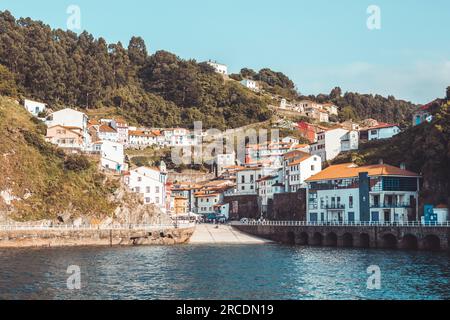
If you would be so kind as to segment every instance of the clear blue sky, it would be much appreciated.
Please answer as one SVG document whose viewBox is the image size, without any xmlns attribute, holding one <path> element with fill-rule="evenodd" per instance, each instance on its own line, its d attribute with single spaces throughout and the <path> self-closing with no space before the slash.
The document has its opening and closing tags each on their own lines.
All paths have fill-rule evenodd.
<svg viewBox="0 0 450 320">
<path fill-rule="evenodd" d="M 29 17 L 43 21 L 53 27 L 67 29 L 67 7 L 72 4 L 80 6 L 82 27 L 97 37 L 102 36 L 109 42 L 122 41 L 126 46 L 132 34 L 142 36 L 146 42 L 150 52 L 163 49 L 173 52 L 183 58 L 193 58 L 199 61 L 213 59 L 227 64 L 234 73 L 244 67 L 258 69 L 266 67 L 283 72 L 293 79 L 303 94 L 328 93 L 335 86 L 340 86 L 345 91 L 387 94 L 419 103 L 444 96 L 446 87 L 450 84 L 450 0 L 339 0 L 317 0 L 313 1 L 293 0 L 173 0 L 156 1 L 130 0 L 125 1 L 89 0 L 0 0 L 0 10 L 8 9 L 17 17 Z M 381 8 L 381 30 L 369 30 L 366 25 L 368 6 L 374 4 Z"/>
</svg>

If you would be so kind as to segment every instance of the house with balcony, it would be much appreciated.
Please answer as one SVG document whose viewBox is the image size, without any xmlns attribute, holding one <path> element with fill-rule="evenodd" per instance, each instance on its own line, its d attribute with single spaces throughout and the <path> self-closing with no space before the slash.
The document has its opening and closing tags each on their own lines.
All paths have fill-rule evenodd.
<svg viewBox="0 0 450 320">
<path fill-rule="evenodd" d="M 420 175 L 402 168 L 384 164 L 360 166 L 350 163 L 331 166 L 306 180 L 307 184 L 307 221 L 312 222 L 332 222 L 336 223 L 369 222 L 380 223 L 418 221 L 418 202 L 420 183 Z"/>
</svg>

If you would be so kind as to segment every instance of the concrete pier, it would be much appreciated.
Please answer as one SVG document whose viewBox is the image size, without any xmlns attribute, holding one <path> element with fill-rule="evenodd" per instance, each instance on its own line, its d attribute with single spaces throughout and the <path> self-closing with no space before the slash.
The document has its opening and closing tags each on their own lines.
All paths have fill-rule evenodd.
<svg viewBox="0 0 450 320">
<path fill-rule="evenodd" d="M 229 225 L 218 225 L 218 226 L 211 224 L 198 224 L 189 242 L 191 244 L 262 244 L 269 243 L 273 242 L 273 241 L 253 236 L 235 229 L 234 229 Z"/>
<path fill-rule="evenodd" d="M 409 226 L 381 225 L 377 226 L 325 225 L 296 225 L 287 223 L 282 225 L 275 222 L 266 224 L 234 224 L 233 227 L 237 230 L 256 236 L 287 244 L 318 246 L 343 247 L 380 248 L 438 251 L 448 251 L 450 240 L 450 227 L 446 226 Z"/>
</svg>

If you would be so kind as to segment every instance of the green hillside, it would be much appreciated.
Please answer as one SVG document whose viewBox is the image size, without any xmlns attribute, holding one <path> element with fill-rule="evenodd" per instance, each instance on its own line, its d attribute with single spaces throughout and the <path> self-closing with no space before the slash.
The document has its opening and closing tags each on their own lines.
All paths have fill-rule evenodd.
<svg viewBox="0 0 450 320">
<path fill-rule="evenodd" d="M 97 172 L 97 168 L 95 163 L 82 156 L 67 156 L 60 150 L 44 141 L 45 125 L 32 117 L 25 109 L 13 100 L 0 96 L 0 172 L 0 191 L 15 198 L 9 206 L 0 196 L 0 212 L 6 213 L 10 217 L 19 221 L 23 221 L 47 219 L 56 219 L 59 214 L 69 211 L 75 216 L 103 217 L 111 214 L 116 206 L 108 201 L 108 197 L 117 186 L 115 183 L 110 182 L 101 174 Z"/>
</svg>

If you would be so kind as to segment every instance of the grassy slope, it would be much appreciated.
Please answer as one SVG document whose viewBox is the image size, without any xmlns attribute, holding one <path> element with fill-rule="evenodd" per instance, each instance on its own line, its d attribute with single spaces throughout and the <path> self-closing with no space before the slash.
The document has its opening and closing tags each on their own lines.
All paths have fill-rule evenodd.
<svg viewBox="0 0 450 320">
<path fill-rule="evenodd" d="M 104 185 L 105 177 L 96 171 L 96 165 L 92 164 L 90 169 L 80 172 L 68 171 L 64 169 L 64 153 L 44 141 L 45 126 L 41 123 L 37 123 L 21 106 L 4 97 L 0 97 L 0 168 L 2 173 L 0 177 L 0 191 L 10 190 L 12 194 L 20 199 L 13 202 L 13 207 L 10 213 L 11 217 L 20 221 L 47 219 L 55 219 L 57 215 L 66 211 L 72 212 L 74 216 L 86 215 L 100 217 L 111 214 L 114 204 L 108 202 L 107 198 L 115 187 L 112 183 L 109 187 Z M 7 208 L 2 198 L 0 198 L 0 210 Z"/>
</svg>

